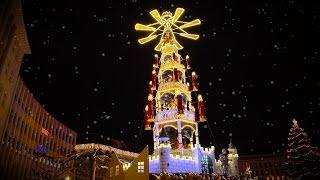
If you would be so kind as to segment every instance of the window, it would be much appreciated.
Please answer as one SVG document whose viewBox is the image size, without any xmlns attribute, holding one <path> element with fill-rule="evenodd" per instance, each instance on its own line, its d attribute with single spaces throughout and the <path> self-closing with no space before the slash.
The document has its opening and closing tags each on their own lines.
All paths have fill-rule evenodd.
<svg viewBox="0 0 320 180">
<path fill-rule="evenodd" d="M 115 177 L 116 176 L 120 175 L 119 174 L 119 165 L 116 165 Z"/>
<path fill-rule="evenodd" d="M 113 167 L 110 167 L 110 177 L 112 177 L 113 173 Z"/>
<path fill-rule="evenodd" d="M 144 173 L 144 162 L 138 162 L 138 173 Z"/>
</svg>

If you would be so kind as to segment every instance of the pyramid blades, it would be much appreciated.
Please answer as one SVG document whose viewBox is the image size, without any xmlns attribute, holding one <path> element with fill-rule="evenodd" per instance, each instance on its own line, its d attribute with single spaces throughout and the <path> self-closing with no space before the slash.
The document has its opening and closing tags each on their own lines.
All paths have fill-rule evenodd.
<svg viewBox="0 0 320 180">
<path fill-rule="evenodd" d="M 156 29 L 156 28 L 149 26 L 138 23 L 135 25 L 135 30 L 146 31 L 155 31 Z"/>
<path fill-rule="evenodd" d="M 199 35 L 194 34 L 180 33 L 179 34 L 180 36 L 195 40 L 197 40 L 199 37 Z"/>
<path fill-rule="evenodd" d="M 173 18 L 172 16 L 172 21 L 170 22 L 175 23 L 177 21 L 184 12 L 185 10 L 182 8 L 177 8 L 175 12 Z"/>
<path fill-rule="evenodd" d="M 159 23 L 162 24 L 161 16 L 160 15 L 157 9 L 150 11 L 150 15 Z"/>
<path fill-rule="evenodd" d="M 153 36 L 148 36 L 144 38 L 139 39 L 138 41 L 140 44 L 144 44 L 158 37 L 156 36 L 158 35 L 151 35 Z"/>
<path fill-rule="evenodd" d="M 181 28 L 181 29 L 190 27 L 195 26 L 201 24 L 201 21 L 198 19 L 196 19 L 192 21 L 187 23 L 180 26 L 179 28 Z"/>
<path fill-rule="evenodd" d="M 178 50 L 184 49 L 183 48 L 183 47 L 175 38 L 174 40 L 174 44 L 177 46 Z"/>
<path fill-rule="evenodd" d="M 154 49 L 157 51 L 161 51 L 162 43 L 163 45 L 163 40 L 161 39 L 160 41 Z"/>
</svg>

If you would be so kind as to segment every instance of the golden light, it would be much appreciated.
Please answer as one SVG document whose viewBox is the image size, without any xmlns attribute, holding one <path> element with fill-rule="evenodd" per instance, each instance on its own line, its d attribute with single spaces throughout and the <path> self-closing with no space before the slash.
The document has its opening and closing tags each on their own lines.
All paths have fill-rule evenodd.
<svg viewBox="0 0 320 180">
<path fill-rule="evenodd" d="M 183 37 L 189 38 L 190 39 L 197 40 L 199 37 L 199 35 L 193 34 L 180 33 L 179 35 Z"/>
<path fill-rule="evenodd" d="M 144 44 L 158 37 L 156 36 L 158 35 L 151 35 L 153 36 L 149 36 L 144 38 L 139 39 L 138 41 L 140 44 Z"/>
<path fill-rule="evenodd" d="M 153 95 L 151 94 L 148 95 L 148 100 L 151 101 L 153 100 Z"/>
<path fill-rule="evenodd" d="M 160 24 L 162 24 L 161 17 L 157 9 L 150 11 L 150 15 Z"/>
<path fill-rule="evenodd" d="M 172 21 L 170 22 L 175 23 L 176 23 L 176 22 L 181 16 L 184 12 L 185 10 L 182 8 L 177 8 L 175 12 L 173 18 L 172 16 Z"/>
<path fill-rule="evenodd" d="M 197 40 L 200 36 L 196 34 L 190 34 L 183 29 L 202 24 L 199 18 L 189 22 L 181 21 L 179 19 L 185 11 L 183 8 L 177 8 L 173 16 L 169 11 L 164 11 L 161 15 L 157 9 L 150 11 L 150 14 L 156 22 L 146 25 L 139 23 L 135 24 L 135 30 L 140 31 L 150 31 L 150 34 L 143 38 L 138 39 L 139 44 L 144 44 L 150 42 L 160 36 L 160 40 L 154 49 L 157 51 L 168 52 L 176 51 L 173 49 L 180 50 L 184 48 L 177 40 L 175 36 L 176 35 L 193 40 Z"/>
<path fill-rule="evenodd" d="M 155 31 L 156 29 L 156 28 L 149 26 L 138 23 L 135 25 L 135 30 L 146 31 Z"/>
<path fill-rule="evenodd" d="M 200 19 L 196 19 L 192 21 L 184 24 L 185 25 L 180 26 L 180 28 L 183 28 L 181 29 L 190 27 L 194 26 L 202 24 L 201 23 Z"/>
</svg>

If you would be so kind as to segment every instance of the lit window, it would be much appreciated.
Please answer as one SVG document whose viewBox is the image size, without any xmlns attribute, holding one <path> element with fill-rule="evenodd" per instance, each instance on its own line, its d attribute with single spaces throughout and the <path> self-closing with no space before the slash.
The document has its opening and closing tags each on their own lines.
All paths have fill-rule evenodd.
<svg viewBox="0 0 320 180">
<path fill-rule="evenodd" d="M 116 165 L 116 170 L 115 175 L 118 176 L 119 174 L 119 165 Z"/>
<path fill-rule="evenodd" d="M 144 162 L 138 162 L 138 173 L 144 173 Z"/>
<path fill-rule="evenodd" d="M 112 177 L 113 173 L 113 167 L 110 167 L 110 177 Z"/>
</svg>

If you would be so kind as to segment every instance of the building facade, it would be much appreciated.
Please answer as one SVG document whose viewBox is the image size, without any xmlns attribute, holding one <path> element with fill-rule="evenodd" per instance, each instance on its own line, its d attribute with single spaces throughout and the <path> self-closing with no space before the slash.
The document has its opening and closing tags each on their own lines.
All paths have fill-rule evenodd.
<svg viewBox="0 0 320 180">
<path fill-rule="evenodd" d="M 14 94 L 13 102 L 9 113 L 8 122 L 5 128 L 0 151 L 1 155 L 0 158 L 1 174 L 4 174 L 6 178 L 23 179 L 33 177 L 50 176 L 54 176 L 55 171 L 60 167 L 60 159 L 62 159 L 73 150 L 76 143 L 77 134 L 72 130 L 61 123 L 48 113 L 42 106 L 33 96 L 19 76 L 16 83 L 16 90 Z"/>
<path fill-rule="evenodd" d="M 241 173 L 245 172 L 247 168 L 250 168 L 250 171 L 252 171 L 252 177 L 262 177 L 266 179 L 286 179 L 286 173 L 283 165 L 286 160 L 286 158 L 285 154 L 278 153 L 280 154 L 271 154 L 251 155 L 242 155 L 240 159 L 239 160 L 239 169 Z"/>
<path fill-rule="evenodd" d="M 77 134 L 73 131 L 58 121 L 46 111 L 34 97 L 22 80 L 19 75 L 20 66 L 24 55 L 31 53 L 26 34 L 22 13 L 20 0 L 4 0 L 0 2 L 0 144 L 0 179 L 28 179 L 32 178 L 39 179 L 46 177 L 53 177 L 57 169 L 60 169 L 61 161 L 65 155 L 69 154 L 73 149 L 76 142 Z"/>
<path fill-rule="evenodd" d="M 0 3 L 0 137 L 2 137 L 4 130 L 6 122 L 10 109 L 14 92 L 15 84 L 17 79 L 19 75 L 19 71 L 20 67 L 24 54 L 30 54 L 31 52 L 28 42 L 23 19 L 21 7 L 21 4 L 19 0 L 2 0 Z"/>
<path fill-rule="evenodd" d="M 199 19 L 188 22 L 178 21 L 179 17 L 183 14 L 184 8 L 177 8 L 174 14 L 170 12 L 166 11 L 161 14 L 157 10 L 153 10 L 149 13 L 156 21 L 156 23 L 145 25 L 138 23 L 134 26 L 136 30 L 147 31 L 151 31 L 150 35 L 137 41 L 142 44 L 157 38 L 159 33 L 160 41 L 154 50 L 161 52 L 160 58 L 155 54 L 151 80 L 149 83 L 149 92 L 145 109 L 145 130 L 153 130 L 154 152 L 149 158 L 149 165 L 150 173 L 159 173 L 163 172 L 172 173 L 188 173 L 192 172 L 209 174 L 214 173 L 223 175 L 234 176 L 238 175 L 238 155 L 235 147 L 229 147 L 229 153 L 225 153 L 221 156 L 222 161 L 215 158 L 215 149 L 213 146 L 209 148 L 203 148 L 199 141 L 199 137 L 198 124 L 206 121 L 204 109 L 204 101 L 202 97 L 198 92 L 197 76 L 195 72 L 190 72 L 190 60 L 189 56 L 183 58 L 178 52 L 183 48 L 175 38 L 175 33 L 183 37 L 196 40 L 200 35 L 190 34 L 182 29 L 201 24 Z"/>
<path fill-rule="evenodd" d="M 76 174 L 70 176 L 76 179 L 87 180 L 91 179 L 118 180 L 131 180 L 135 179 L 144 180 L 149 180 L 149 174 L 148 147 L 145 147 L 139 154 L 111 147 L 106 145 L 89 143 L 91 144 L 79 144 L 75 146 L 76 154 L 77 158 L 74 164 L 74 171 L 70 170 Z"/>
</svg>

